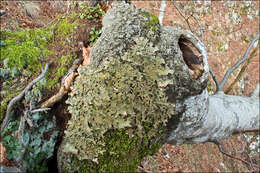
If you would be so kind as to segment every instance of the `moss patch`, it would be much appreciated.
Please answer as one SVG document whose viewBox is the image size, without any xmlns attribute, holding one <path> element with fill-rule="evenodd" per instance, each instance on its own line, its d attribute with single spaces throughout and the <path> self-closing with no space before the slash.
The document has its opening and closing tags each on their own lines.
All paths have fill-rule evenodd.
<svg viewBox="0 0 260 173">
<path fill-rule="evenodd" d="M 45 93 L 50 93 L 52 94 L 58 90 L 60 86 L 60 81 L 63 75 L 65 75 L 72 64 L 76 56 L 76 52 L 75 50 L 77 46 L 76 39 L 73 39 L 73 35 L 75 28 L 78 24 L 76 20 L 76 15 L 71 15 L 71 17 L 60 16 L 57 22 L 45 28 L 37 29 L 27 29 L 14 32 L 12 31 L 1 31 L 1 36 L 0 40 L 4 41 L 5 45 L 1 47 L 1 55 L 0 59 L 2 63 L 0 65 L 0 77 L 2 82 L 0 86 L 1 89 L 0 96 L 1 103 L 0 108 L 0 123 L 4 117 L 8 102 L 22 90 L 29 82 L 40 74 L 41 70 L 41 66 L 44 66 L 46 62 L 52 62 L 52 65 L 43 81 L 45 81 Z"/>
<path fill-rule="evenodd" d="M 146 16 L 148 20 L 145 22 L 145 25 L 153 31 L 157 31 L 159 26 L 159 20 L 154 14 L 150 13 L 143 12 L 142 14 L 145 18 Z"/>
</svg>

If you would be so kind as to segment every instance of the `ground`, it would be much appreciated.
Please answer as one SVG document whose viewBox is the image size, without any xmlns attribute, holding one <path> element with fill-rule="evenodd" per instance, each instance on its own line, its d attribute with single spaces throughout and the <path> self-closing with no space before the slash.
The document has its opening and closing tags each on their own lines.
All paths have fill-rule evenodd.
<svg viewBox="0 0 260 173">
<path fill-rule="evenodd" d="M 237 59 L 242 57 L 249 43 L 257 33 L 259 25 L 259 1 L 238 2 L 234 1 L 225 3 L 223 2 L 214 2 L 200 3 L 196 1 L 191 3 L 179 1 L 175 3 L 166 0 L 166 6 L 164 14 L 163 25 L 175 26 L 191 30 L 203 41 L 207 48 L 209 64 L 219 80 L 223 78 L 225 71 L 235 63 Z M 242 172 L 246 171 L 250 171 L 250 167 L 236 160 L 228 158 L 220 153 L 214 144 L 207 143 L 205 144 L 176 146 L 164 145 L 155 155 L 145 158 L 140 166 L 139 171 L 157 171 L 173 172 L 178 171 L 184 172 L 219 171 L 238 171 Z M 6 11 L 5 15 L 1 17 L 1 29 L 17 30 L 20 28 L 38 28 L 46 25 L 53 20 L 60 14 L 65 14 L 67 11 L 67 2 L 60 3 L 54 2 L 40 2 L 40 8 L 38 16 L 29 15 L 24 9 L 24 1 L 1 1 L 0 9 Z M 229 94 L 249 96 L 259 80 L 259 46 L 255 56 L 251 60 L 242 77 Z M 222 141 L 223 146 L 226 151 L 233 154 L 241 148 L 244 137 L 235 136 L 227 140 Z M 133 4 L 146 9 L 152 12 L 157 16 L 159 16 L 161 1 L 134 1 Z M 231 77 L 226 85 L 225 89 L 229 86 L 236 77 L 240 70 L 239 68 Z M 81 33 L 88 33 L 92 27 L 98 25 L 94 23 L 89 23 L 86 30 Z M 238 154 L 238 156 L 246 160 L 249 160 L 246 154 Z M 56 105 L 57 111 L 63 108 L 61 103 Z M 64 124 L 64 119 L 57 117 L 60 124 Z M 56 48 L 55 52 L 62 52 L 62 48 Z M 200 34 L 200 30 L 204 31 L 203 38 Z M 65 110 L 63 116 L 69 116 Z M 259 160 L 259 155 L 252 159 Z M 184 18 L 190 23 L 190 28 Z M 215 87 L 211 79 L 211 86 Z M 194 17 L 190 16 L 192 13 Z"/>
</svg>

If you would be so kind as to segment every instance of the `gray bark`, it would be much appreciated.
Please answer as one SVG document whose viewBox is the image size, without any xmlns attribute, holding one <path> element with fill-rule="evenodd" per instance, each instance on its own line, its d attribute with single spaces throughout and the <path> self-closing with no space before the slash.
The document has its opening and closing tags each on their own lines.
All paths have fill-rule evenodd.
<svg viewBox="0 0 260 173">
<path fill-rule="evenodd" d="M 201 143 L 211 141 L 216 141 L 220 140 L 225 139 L 233 135 L 233 132 L 238 131 L 243 131 L 249 129 L 254 129 L 259 128 L 259 98 L 254 98 L 238 96 L 226 95 L 222 93 L 212 96 L 208 96 L 207 90 L 205 90 L 199 95 L 190 97 L 185 100 L 183 104 L 179 104 L 179 110 L 182 111 L 185 109 L 181 115 L 176 129 L 176 127 L 170 131 L 167 141 L 167 143 L 175 145 L 198 143 Z"/>
</svg>

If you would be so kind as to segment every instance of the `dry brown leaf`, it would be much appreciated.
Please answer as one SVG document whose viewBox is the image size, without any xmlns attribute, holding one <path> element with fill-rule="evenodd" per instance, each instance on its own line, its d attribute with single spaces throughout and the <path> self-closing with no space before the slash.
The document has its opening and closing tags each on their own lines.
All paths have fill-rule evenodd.
<svg viewBox="0 0 260 173">
<path fill-rule="evenodd" d="M 3 162 L 5 158 L 5 153 L 6 149 L 5 148 L 2 144 L 1 142 L 0 144 L 0 164 L 3 163 Z"/>
<path fill-rule="evenodd" d="M 90 62 L 90 47 L 89 45 L 86 49 L 83 45 L 82 52 L 83 50 L 83 61 L 82 65 L 84 66 L 89 64 Z"/>
</svg>

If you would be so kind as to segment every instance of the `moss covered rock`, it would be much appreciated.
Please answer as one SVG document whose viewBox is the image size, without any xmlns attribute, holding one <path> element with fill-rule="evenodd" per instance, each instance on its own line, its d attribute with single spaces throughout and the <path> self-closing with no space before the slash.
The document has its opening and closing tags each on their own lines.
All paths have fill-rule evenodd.
<svg viewBox="0 0 260 173">
<path fill-rule="evenodd" d="M 176 113 L 175 105 L 188 95 L 192 95 L 200 92 L 206 82 L 204 75 L 196 82 L 189 73 L 188 68 L 183 59 L 178 44 L 178 40 L 182 35 L 190 36 L 186 31 L 181 31 L 171 28 L 164 28 L 160 26 L 157 17 L 144 10 L 128 4 L 122 3 L 114 3 L 112 8 L 106 15 L 103 20 L 103 27 L 101 36 L 91 50 L 91 64 L 78 69 L 79 75 L 74 83 L 69 97 L 67 101 L 72 118 L 68 123 L 68 127 L 61 145 L 58 152 L 58 164 L 60 172 L 94 172 L 107 171 L 114 172 L 129 171 L 134 172 L 144 157 L 157 151 L 161 145 L 167 132 L 166 124 L 170 118 L 174 117 Z"/>
</svg>

